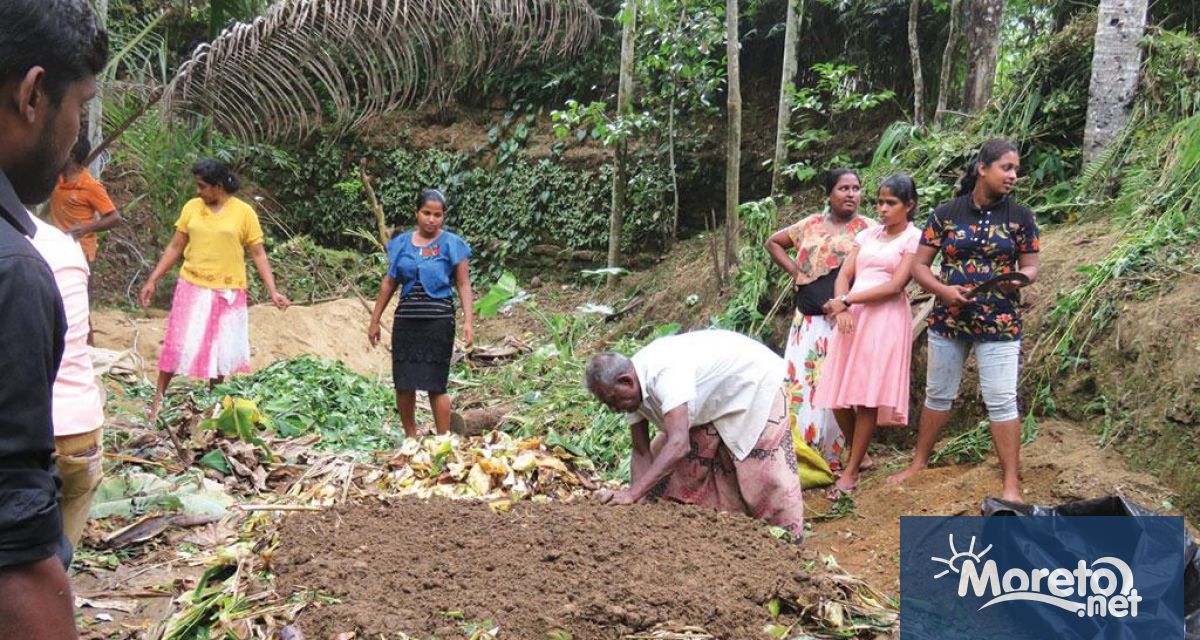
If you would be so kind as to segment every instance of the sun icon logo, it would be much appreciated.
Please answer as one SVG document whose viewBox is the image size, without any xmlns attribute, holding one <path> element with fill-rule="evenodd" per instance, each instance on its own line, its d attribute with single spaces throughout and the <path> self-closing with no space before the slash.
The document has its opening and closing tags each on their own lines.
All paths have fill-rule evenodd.
<svg viewBox="0 0 1200 640">
<path fill-rule="evenodd" d="M 946 575 L 951 572 L 958 574 L 962 565 L 969 559 L 975 564 L 979 564 L 984 556 L 992 549 L 992 545 L 989 545 L 977 554 L 974 551 L 976 540 L 974 536 L 971 537 L 970 545 L 966 551 L 958 551 L 956 548 L 953 534 L 948 534 L 951 557 L 948 559 L 936 557 L 931 557 L 932 561 L 947 565 L 948 568 L 935 575 L 933 579 L 938 579 Z"/>
</svg>

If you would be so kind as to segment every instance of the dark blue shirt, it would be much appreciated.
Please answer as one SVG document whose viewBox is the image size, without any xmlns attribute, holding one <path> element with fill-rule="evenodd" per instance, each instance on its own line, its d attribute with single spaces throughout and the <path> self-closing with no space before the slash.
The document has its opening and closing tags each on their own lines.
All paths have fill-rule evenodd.
<svg viewBox="0 0 1200 640">
<path fill-rule="evenodd" d="M 940 279 L 946 285 L 977 286 L 994 276 L 1018 270 L 1018 255 L 1039 252 L 1039 233 L 1035 217 L 1030 210 L 1007 197 L 982 210 L 975 207 L 972 196 L 968 194 L 938 206 L 929 219 L 922 235 L 921 244 L 938 249 L 942 256 Z M 929 317 L 929 329 L 949 338 L 972 341 L 1014 341 L 1022 338 L 1022 324 L 1016 295 L 993 289 L 974 298 L 970 304 L 962 307 L 947 307 L 938 301 Z"/>
<path fill-rule="evenodd" d="M 453 274 L 455 266 L 472 256 L 472 251 L 460 237 L 448 231 L 444 231 L 432 242 L 420 248 L 412 244 L 413 232 L 409 231 L 393 238 L 387 245 L 389 264 L 388 275 L 401 284 L 400 298 L 406 298 L 419 278 L 427 297 L 437 299 L 451 298 L 453 291 Z"/>
<path fill-rule="evenodd" d="M 36 233 L 32 221 L 4 173 L 0 171 L 0 371 L 4 372 L 0 387 L 0 568 L 42 560 L 58 552 L 62 535 L 60 508 L 60 484 L 53 461 L 54 445 L 51 392 L 63 350 L 66 321 L 61 299 L 50 268 L 28 240 Z"/>
</svg>

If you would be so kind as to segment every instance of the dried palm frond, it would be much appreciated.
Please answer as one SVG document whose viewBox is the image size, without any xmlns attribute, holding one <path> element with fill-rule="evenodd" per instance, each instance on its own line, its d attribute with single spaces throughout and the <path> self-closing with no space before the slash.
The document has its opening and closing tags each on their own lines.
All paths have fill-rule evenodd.
<svg viewBox="0 0 1200 640">
<path fill-rule="evenodd" d="M 510 68 L 528 59 L 579 53 L 596 39 L 600 20 L 585 0 L 282 0 L 252 22 L 233 25 L 212 42 L 199 46 L 168 86 L 164 97 L 165 115 L 196 114 L 211 117 L 217 129 L 249 143 L 300 137 L 325 124 L 344 132 L 367 119 L 409 105 L 431 102 L 443 103 L 474 79 L 499 68 Z"/>
</svg>

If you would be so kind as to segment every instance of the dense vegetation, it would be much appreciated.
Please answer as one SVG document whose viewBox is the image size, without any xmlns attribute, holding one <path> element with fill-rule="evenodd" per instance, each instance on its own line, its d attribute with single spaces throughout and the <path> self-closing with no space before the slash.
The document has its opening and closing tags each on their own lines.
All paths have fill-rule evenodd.
<svg viewBox="0 0 1200 640">
<path fill-rule="evenodd" d="M 391 226 L 407 226 L 412 197 L 423 186 L 439 186 L 451 195 L 451 226 L 472 241 L 483 275 L 479 286 L 536 255 L 601 264 L 608 237 L 615 152 L 629 148 L 631 177 L 620 239 L 622 253 L 660 253 L 677 240 L 723 222 L 726 99 L 730 79 L 725 57 L 727 3 L 672 0 L 639 4 L 632 72 L 632 107 L 623 114 L 616 109 L 622 31 L 629 25 L 627 5 L 608 0 L 590 2 L 601 21 L 597 39 L 582 52 L 495 71 L 417 113 L 381 116 L 350 133 L 329 129 L 298 138 L 241 140 L 205 117 L 180 117 L 153 100 L 195 48 L 228 24 L 264 12 L 265 2 L 110 0 L 109 17 L 117 56 L 103 96 L 107 130 L 132 122 L 112 147 L 111 170 L 137 197 L 124 206 L 158 229 L 160 240 L 190 190 L 187 166 L 200 154 L 232 160 L 243 172 L 269 227 L 275 266 L 293 299 L 307 301 L 374 291 L 381 270 L 365 175 Z M 949 31 L 965 1 L 916 1 L 915 47 L 908 41 L 909 0 L 807 0 L 798 4 L 803 15 L 795 81 L 785 87 L 793 102 L 782 188 L 772 195 L 769 139 L 773 137 L 786 4 L 783 0 L 742 2 L 736 21 L 747 128 L 740 171 L 740 249 L 725 281 L 725 308 L 711 322 L 763 336 L 771 334 L 769 317 L 781 290 L 760 244 L 794 202 L 811 207 L 820 175 L 833 165 L 857 166 L 865 173 L 867 194 L 888 173 L 907 170 L 917 178 L 924 212 L 948 196 L 979 143 L 999 135 L 1015 140 L 1023 150 L 1020 195 L 1048 226 L 1104 220 L 1121 230 L 1122 238 L 1098 264 L 1078 265 L 1085 274 L 1078 286 L 1060 293 L 1026 377 L 1039 411 L 1054 411 L 1067 401 L 1051 382 L 1089 363 L 1090 347 L 1118 315 L 1121 303 L 1170 286 L 1170 274 L 1195 273 L 1196 232 L 1188 217 L 1200 183 L 1200 14 L 1189 0 L 1151 2 L 1141 79 L 1128 128 L 1089 163 L 1083 157 L 1098 1 L 1012 0 L 1005 2 L 991 100 L 977 110 L 968 105 L 968 47 L 947 48 Z M 521 363 L 510 380 L 548 380 L 544 394 L 577 375 L 578 358 L 534 360 Z M 924 72 L 923 113 L 914 113 L 913 52 Z M 606 435 L 589 445 L 588 455 L 616 461 Z M 544 417 L 532 403 L 522 429 L 536 432 Z M 439 144 L 423 133 L 450 131 L 461 138 L 453 145 Z M 578 416 L 568 422 L 585 435 L 594 417 Z M 562 317 L 556 326 L 584 326 Z"/>
</svg>

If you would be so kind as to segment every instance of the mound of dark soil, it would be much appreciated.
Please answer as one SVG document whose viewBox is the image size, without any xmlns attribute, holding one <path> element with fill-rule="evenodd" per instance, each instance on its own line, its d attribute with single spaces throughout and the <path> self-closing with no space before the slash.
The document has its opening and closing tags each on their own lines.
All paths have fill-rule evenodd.
<svg viewBox="0 0 1200 640">
<path fill-rule="evenodd" d="M 307 637 L 331 638 L 342 632 L 359 631 L 359 637 L 390 637 L 400 631 L 420 637 L 463 637 L 472 623 L 494 622 L 504 638 L 541 639 L 556 629 L 567 631 L 574 640 L 617 638 L 664 624 L 701 626 L 716 638 L 763 638 L 763 627 L 773 621 L 764 605 L 775 596 L 798 602 L 815 602 L 818 588 L 808 575 L 800 549 L 773 538 L 761 523 L 739 514 L 723 514 L 691 506 L 662 503 L 608 508 L 590 503 L 522 503 L 506 513 L 495 513 L 483 503 L 407 499 L 385 504 L 343 506 L 326 512 L 293 515 L 284 523 L 273 563 L 281 594 L 313 589 L 339 599 L 337 604 L 310 608 L 301 614 L 297 623 Z"/>
</svg>

